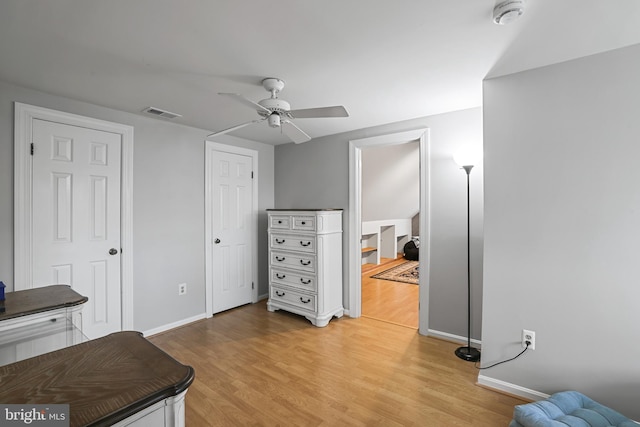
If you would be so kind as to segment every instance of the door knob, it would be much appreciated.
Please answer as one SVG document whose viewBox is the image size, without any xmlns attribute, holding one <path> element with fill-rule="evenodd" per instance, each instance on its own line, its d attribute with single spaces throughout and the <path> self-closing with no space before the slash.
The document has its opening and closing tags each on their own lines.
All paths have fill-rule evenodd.
<svg viewBox="0 0 640 427">
<path fill-rule="evenodd" d="M 219 244 L 221 242 L 219 238 L 216 238 L 214 241 L 215 244 Z"/>
<path fill-rule="evenodd" d="M 118 250 L 114 248 L 112 248 L 109 250 L 109 254 L 112 255 L 116 255 L 118 252 Z"/>
</svg>

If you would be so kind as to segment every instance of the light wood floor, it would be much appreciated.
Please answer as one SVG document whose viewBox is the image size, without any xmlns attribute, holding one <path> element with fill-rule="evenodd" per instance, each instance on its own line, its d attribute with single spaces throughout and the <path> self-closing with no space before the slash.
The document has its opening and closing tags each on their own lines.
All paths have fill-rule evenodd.
<svg viewBox="0 0 640 427">
<path fill-rule="evenodd" d="M 213 317 L 149 338 L 152 342 L 183 363 L 195 367 L 196 377 L 186 396 L 186 421 L 188 427 L 211 426 L 473 426 L 506 426 L 511 418 L 514 406 L 522 401 L 475 385 L 478 373 L 474 365 L 457 358 L 454 354 L 457 344 L 419 335 L 416 330 L 368 318 L 334 318 L 326 328 L 315 328 L 303 317 L 280 311 L 269 313 L 263 301 L 218 314 Z"/>
<path fill-rule="evenodd" d="M 362 315 L 368 317 L 418 329 L 419 287 L 413 284 L 371 278 L 371 276 L 407 261 L 401 257 L 395 260 L 387 258 L 378 266 L 363 266 L 361 280 Z"/>
</svg>

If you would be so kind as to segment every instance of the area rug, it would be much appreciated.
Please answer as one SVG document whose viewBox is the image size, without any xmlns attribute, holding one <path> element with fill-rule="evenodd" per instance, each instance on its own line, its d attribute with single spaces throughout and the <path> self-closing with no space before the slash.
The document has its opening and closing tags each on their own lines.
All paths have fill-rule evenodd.
<svg viewBox="0 0 640 427">
<path fill-rule="evenodd" d="M 419 285 L 419 261 L 408 261 L 404 263 L 386 270 L 370 277 L 373 278 L 414 284 Z"/>
</svg>

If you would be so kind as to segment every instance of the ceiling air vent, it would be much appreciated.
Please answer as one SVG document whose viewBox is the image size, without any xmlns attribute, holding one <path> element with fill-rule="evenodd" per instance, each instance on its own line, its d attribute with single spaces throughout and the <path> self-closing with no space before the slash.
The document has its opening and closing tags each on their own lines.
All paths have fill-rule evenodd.
<svg viewBox="0 0 640 427">
<path fill-rule="evenodd" d="M 169 119 L 173 119 L 178 117 L 182 117 L 182 115 L 174 113 L 168 111 L 153 107 L 148 107 L 141 111 L 156 116 L 165 118 Z"/>
</svg>

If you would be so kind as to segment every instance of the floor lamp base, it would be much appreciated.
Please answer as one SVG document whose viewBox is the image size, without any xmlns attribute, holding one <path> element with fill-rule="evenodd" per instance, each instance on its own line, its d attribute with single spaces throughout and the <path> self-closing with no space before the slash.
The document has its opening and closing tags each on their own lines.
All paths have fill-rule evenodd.
<svg viewBox="0 0 640 427">
<path fill-rule="evenodd" d="M 455 350 L 456 356 L 463 360 L 471 362 L 475 362 L 480 360 L 480 353 L 476 348 L 470 347 L 464 346 L 466 347 L 460 347 Z"/>
</svg>

